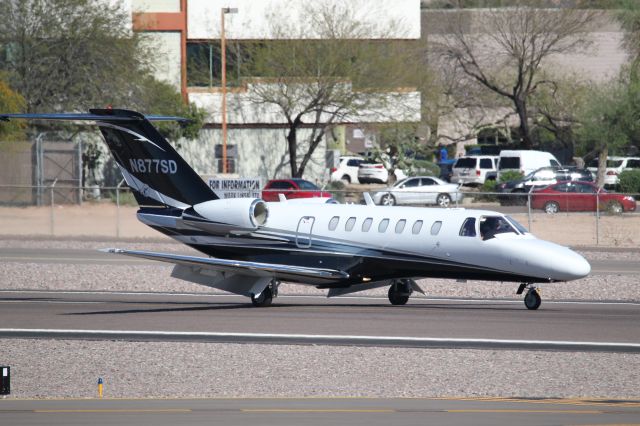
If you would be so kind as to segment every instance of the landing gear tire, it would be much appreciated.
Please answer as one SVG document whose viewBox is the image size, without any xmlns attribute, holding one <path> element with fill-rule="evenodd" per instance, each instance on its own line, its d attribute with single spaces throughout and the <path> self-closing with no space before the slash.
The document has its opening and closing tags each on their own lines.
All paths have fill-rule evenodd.
<svg viewBox="0 0 640 426">
<path fill-rule="evenodd" d="M 530 310 L 536 310 L 540 307 L 541 303 L 541 298 L 539 293 L 537 289 L 533 288 L 526 293 L 524 300 L 525 306 Z"/>
<path fill-rule="evenodd" d="M 270 286 L 267 286 L 257 298 L 254 294 L 251 297 L 251 301 L 254 307 L 269 307 L 272 303 L 273 297 L 273 293 Z"/>
<path fill-rule="evenodd" d="M 389 300 L 392 305 L 405 305 L 408 301 L 411 294 L 413 290 L 408 280 L 402 280 L 398 281 L 394 281 L 390 287 L 388 292 L 388 296 Z"/>
</svg>

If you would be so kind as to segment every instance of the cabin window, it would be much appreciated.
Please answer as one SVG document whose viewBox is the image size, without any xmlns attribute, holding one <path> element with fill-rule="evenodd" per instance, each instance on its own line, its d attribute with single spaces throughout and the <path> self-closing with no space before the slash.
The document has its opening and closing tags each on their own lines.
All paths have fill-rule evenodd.
<svg viewBox="0 0 640 426">
<path fill-rule="evenodd" d="M 372 218 L 367 218 L 363 221 L 362 228 L 362 232 L 367 232 L 370 230 L 373 220 Z"/>
<path fill-rule="evenodd" d="M 412 233 L 415 234 L 419 234 L 423 225 L 423 221 L 421 220 L 417 220 L 413 225 L 412 229 Z"/>
<path fill-rule="evenodd" d="M 346 222 L 345 227 L 345 231 L 352 231 L 354 227 L 356 220 L 356 218 L 354 217 L 350 217 Z"/>
<path fill-rule="evenodd" d="M 506 233 L 513 233 L 518 234 L 517 230 L 507 221 L 505 217 L 499 216 L 487 216 L 480 218 L 480 233 L 483 240 L 488 240 L 495 237 L 496 235 Z"/>
<path fill-rule="evenodd" d="M 406 220 L 404 219 L 402 219 L 398 221 L 395 227 L 395 232 L 399 234 L 403 232 L 404 229 L 406 224 Z"/>
<path fill-rule="evenodd" d="M 442 221 L 437 221 L 433 223 L 433 224 L 430 231 L 431 235 L 435 236 L 438 235 L 442 225 Z"/>
<path fill-rule="evenodd" d="M 476 219 L 472 217 L 466 219 L 465 220 L 460 230 L 459 236 L 471 237 L 475 237 L 476 236 L 476 232 L 475 227 Z"/>
<path fill-rule="evenodd" d="M 329 225 L 329 229 L 330 231 L 334 231 L 337 227 L 338 226 L 339 218 L 338 216 L 335 216 L 330 220 Z"/>
<path fill-rule="evenodd" d="M 378 231 L 382 233 L 385 232 L 389 224 L 389 219 L 383 219 L 380 223 L 378 227 Z"/>
</svg>

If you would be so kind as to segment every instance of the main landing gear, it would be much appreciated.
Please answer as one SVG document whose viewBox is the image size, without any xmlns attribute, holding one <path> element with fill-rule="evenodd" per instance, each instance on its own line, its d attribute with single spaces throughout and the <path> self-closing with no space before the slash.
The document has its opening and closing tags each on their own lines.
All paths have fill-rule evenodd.
<svg viewBox="0 0 640 426">
<path fill-rule="evenodd" d="M 388 292 L 388 298 L 392 305 L 402 305 L 406 304 L 409 298 L 413 291 L 415 284 L 412 279 L 400 279 L 398 280 L 393 280 Z"/>
<path fill-rule="evenodd" d="M 524 298 L 524 303 L 528 310 L 536 310 L 540 307 L 541 303 L 541 297 L 537 288 L 531 283 L 521 283 L 517 291 L 518 296 L 523 293 L 525 289 L 528 289 L 526 294 Z"/>
<path fill-rule="evenodd" d="M 272 304 L 273 298 L 277 297 L 278 291 L 278 287 L 280 282 L 276 280 L 272 280 L 259 295 L 251 295 L 251 301 L 254 307 L 267 307 Z"/>
</svg>

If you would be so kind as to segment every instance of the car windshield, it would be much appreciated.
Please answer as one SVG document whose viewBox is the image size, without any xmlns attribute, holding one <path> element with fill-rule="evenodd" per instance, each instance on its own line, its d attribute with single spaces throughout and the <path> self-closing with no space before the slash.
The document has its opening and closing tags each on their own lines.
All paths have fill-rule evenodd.
<svg viewBox="0 0 640 426">
<path fill-rule="evenodd" d="M 410 178 L 406 178 L 401 180 L 400 180 L 396 182 L 393 186 L 394 187 L 400 187 L 406 183 L 409 179 Z"/>
<path fill-rule="evenodd" d="M 622 166 L 623 160 L 607 160 L 607 166 L 605 167 L 616 168 Z"/>
<path fill-rule="evenodd" d="M 300 189 L 307 190 L 319 190 L 319 188 L 314 184 L 308 181 L 304 180 L 298 180 L 300 181 L 296 181 Z"/>
</svg>

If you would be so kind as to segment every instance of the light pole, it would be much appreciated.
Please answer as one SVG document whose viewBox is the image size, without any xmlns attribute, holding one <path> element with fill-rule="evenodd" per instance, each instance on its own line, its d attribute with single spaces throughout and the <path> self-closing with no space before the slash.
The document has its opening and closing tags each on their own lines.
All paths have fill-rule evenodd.
<svg viewBox="0 0 640 426">
<path fill-rule="evenodd" d="M 227 125 L 226 102 L 226 56 L 225 23 L 225 14 L 238 12 L 238 8 L 221 8 L 221 74 L 222 96 L 222 131 L 223 145 L 222 149 L 223 159 L 223 172 L 225 175 L 228 171 L 227 164 Z"/>
</svg>

